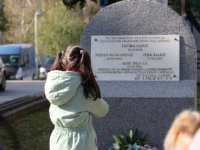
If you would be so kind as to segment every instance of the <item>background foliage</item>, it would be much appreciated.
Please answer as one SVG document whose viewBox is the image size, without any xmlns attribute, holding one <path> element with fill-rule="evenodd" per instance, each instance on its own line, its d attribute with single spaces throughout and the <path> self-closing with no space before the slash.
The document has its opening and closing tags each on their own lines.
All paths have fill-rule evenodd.
<svg viewBox="0 0 200 150">
<path fill-rule="evenodd" d="M 38 48 L 41 52 L 45 53 L 49 53 L 55 55 L 59 52 L 66 48 L 67 46 L 72 45 L 78 45 L 82 32 L 85 26 L 83 15 L 72 11 L 66 10 L 62 3 L 56 1 L 55 5 L 50 4 L 52 3 L 46 4 L 47 3 L 42 3 L 42 9 L 44 13 L 44 16 L 41 16 L 38 22 Z"/>
<path fill-rule="evenodd" d="M 8 21 L 5 14 L 4 9 L 4 0 L 0 0 L 0 31 L 3 32 L 7 31 L 8 29 L 8 24 L 7 26 L 8 22 Z"/>
<path fill-rule="evenodd" d="M 4 43 L 30 43 L 34 44 L 35 35 L 34 32 L 34 14 L 41 11 L 42 15 L 38 17 L 38 46 L 38 50 L 40 54 L 49 54 L 54 55 L 61 51 L 65 48 L 70 45 L 78 45 L 79 43 L 80 37 L 86 25 L 89 21 L 93 15 L 97 13 L 99 9 L 96 3 L 88 1 L 87 5 L 81 10 L 79 7 L 69 10 L 68 11 L 61 0 L 5 0 L 5 13 L 8 20 L 9 30 L 4 35 Z"/>
</svg>

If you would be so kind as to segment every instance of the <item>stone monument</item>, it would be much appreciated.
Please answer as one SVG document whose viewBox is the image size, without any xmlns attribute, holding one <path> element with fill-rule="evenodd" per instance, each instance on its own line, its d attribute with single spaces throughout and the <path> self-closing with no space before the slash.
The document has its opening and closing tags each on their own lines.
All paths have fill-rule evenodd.
<svg viewBox="0 0 200 150">
<path fill-rule="evenodd" d="M 108 103 L 110 107 L 110 111 L 105 117 L 98 119 L 94 117 L 93 121 L 94 127 L 97 133 L 98 143 L 98 150 L 107 150 L 114 142 L 113 135 L 119 135 L 123 133 L 129 134 L 130 129 L 137 129 L 148 136 L 147 140 L 151 145 L 156 147 L 160 150 L 163 150 L 163 142 L 166 134 L 175 116 L 184 109 L 196 109 L 196 46 L 193 36 L 184 20 L 175 12 L 171 9 L 164 5 L 153 1 L 136 0 L 130 1 L 122 1 L 108 6 L 103 9 L 90 20 L 83 33 L 80 42 L 80 46 L 88 50 L 91 55 L 93 68 L 101 90 L 102 96 Z"/>
</svg>

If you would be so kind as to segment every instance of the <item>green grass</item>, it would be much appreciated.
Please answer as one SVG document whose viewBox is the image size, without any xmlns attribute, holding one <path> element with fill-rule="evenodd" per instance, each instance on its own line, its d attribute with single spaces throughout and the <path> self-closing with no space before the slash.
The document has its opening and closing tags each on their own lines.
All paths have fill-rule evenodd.
<svg viewBox="0 0 200 150">
<path fill-rule="evenodd" d="M 50 135 L 53 129 L 53 125 L 50 120 L 49 116 L 48 107 L 43 110 L 34 112 L 11 122 L 10 123 L 11 127 L 12 127 L 9 131 L 5 129 L 5 125 L 0 124 L 0 140 L 2 145 L 8 150 L 14 150 L 14 148 L 12 148 L 17 146 L 13 144 L 15 142 L 20 144 L 20 150 L 48 150 L 49 148 L 49 141 Z M 13 141 L 13 135 L 9 135 L 12 128 L 16 135 L 15 141 Z M 6 128 L 8 125 L 8 123 L 6 123 Z"/>
</svg>

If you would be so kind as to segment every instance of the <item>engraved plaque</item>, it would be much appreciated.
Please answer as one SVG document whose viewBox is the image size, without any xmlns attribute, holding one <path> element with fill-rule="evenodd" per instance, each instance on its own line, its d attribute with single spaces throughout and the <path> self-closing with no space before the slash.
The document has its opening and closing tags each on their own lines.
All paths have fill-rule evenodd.
<svg viewBox="0 0 200 150">
<path fill-rule="evenodd" d="M 93 70 L 97 80 L 109 81 L 113 80 L 124 81 L 179 81 L 179 72 L 180 64 L 179 66 L 180 58 L 180 35 L 136 35 L 132 36 L 91 36 L 91 58 Z"/>
</svg>

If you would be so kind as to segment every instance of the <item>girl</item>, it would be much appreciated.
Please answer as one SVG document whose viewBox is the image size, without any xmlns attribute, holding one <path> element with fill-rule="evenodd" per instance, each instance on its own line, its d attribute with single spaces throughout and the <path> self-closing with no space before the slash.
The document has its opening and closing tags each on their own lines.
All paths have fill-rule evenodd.
<svg viewBox="0 0 200 150">
<path fill-rule="evenodd" d="M 45 86 L 45 92 L 46 98 L 50 101 L 51 105 L 49 111 L 51 120 L 55 127 L 51 135 L 50 140 L 50 150 L 97 150 L 96 139 L 96 135 L 94 130 L 92 126 L 92 114 L 97 117 L 101 117 L 105 116 L 108 112 L 108 105 L 101 97 L 100 89 L 96 81 L 92 70 L 90 57 L 86 50 L 82 48 L 75 46 L 71 46 L 66 49 L 58 54 L 50 72 L 48 74 L 47 80 Z"/>
</svg>

